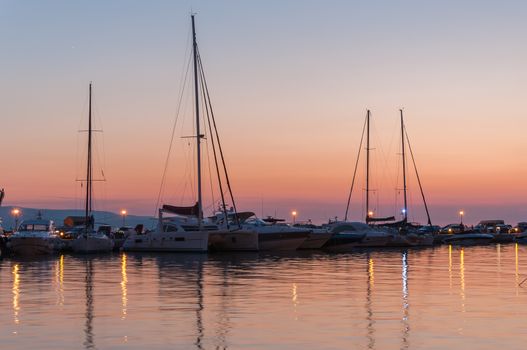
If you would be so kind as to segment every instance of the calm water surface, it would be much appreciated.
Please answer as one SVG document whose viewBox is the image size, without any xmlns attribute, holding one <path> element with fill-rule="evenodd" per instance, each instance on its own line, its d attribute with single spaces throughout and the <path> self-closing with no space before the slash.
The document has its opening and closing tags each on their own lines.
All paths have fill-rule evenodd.
<svg viewBox="0 0 527 350">
<path fill-rule="evenodd" d="M 24 260 L 4 259 L 0 264 L 0 348 L 5 349 L 120 349 L 270 349 L 511 349 L 525 349 L 527 342 L 527 282 L 522 286 L 518 285 L 527 275 L 527 246 L 511 245 L 459 248 L 445 246 L 419 250 L 372 251 L 349 254 L 296 253 L 291 255 L 235 254 L 184 255 L 180 254 L 119 254 L 90 257 L 63 255 L 41 260 Z"/>
</svg>

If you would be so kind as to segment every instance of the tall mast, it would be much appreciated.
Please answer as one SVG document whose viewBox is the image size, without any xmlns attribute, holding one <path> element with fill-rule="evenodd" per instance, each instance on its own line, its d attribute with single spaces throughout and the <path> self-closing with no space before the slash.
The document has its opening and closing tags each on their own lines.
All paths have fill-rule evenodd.
<svg viewBox="0 0 527 350">
<path fill-rule="evenodd" d="M 195 101 L 196 121 L 196 131 L 197 153 L 197 178 L 198 200 L 198 225 L 201 230 L 203 216 L 202 205 L 202 195 L 201 172 L 201 147 L 200 143 L 201 139 L 200 128 L 199 100 L 198 83 L 198 77 L 197 54 L 197 47 L 194 15 L 191 15 L 192 23 L 193 47 L 193 56 L 194 78 Z"/>
<path fill-rule="evenodd" d="M 369 181 L 370 161 L 369 157 L 370 145 L 370 110 L 367 110 L 367 122 L 366 120 L 367 125 L 367 129 L 366 150 L 366 223 L 370 222 L 369 221 L 370 214 L 369 201 Z"/>
<path fill-rule="evenodd" d="M 402 156 L 403 178 L 403 194 L 404 198 L 403 217 L 404 222 L 406 225 L 407 219 L 407 193 L 406 172 L 406 167 L 405 146 L 404 124 L 403 115 L 403 111 L 404 110 L 400 109 L 401 134 L 402 150 Z"/>
<path fill-rule="evenodd" d="M 92 84 L 90 81 L 89 88 L 89 109 L 88 132 L 88 141 L 87 164 L 86 189 L 85 217 L 85 236 L 87 237 L 88 230 L 90 222 L 90 216 L 92 208 L 91 206 L 92 192 L 92 156 L 91 152 L 92 146 Z"/>
</svg>

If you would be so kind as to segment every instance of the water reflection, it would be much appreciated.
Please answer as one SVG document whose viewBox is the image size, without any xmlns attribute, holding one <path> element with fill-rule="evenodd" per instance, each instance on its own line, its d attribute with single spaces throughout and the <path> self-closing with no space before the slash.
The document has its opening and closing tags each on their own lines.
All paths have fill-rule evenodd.
<svg viewBox="0 0 527 350">
<path fill-rule="evenodd" d="M 121 284 L 120 282 L 121 288 L 121 306 L 122 304 L 121 319 L 123 320 L 126 318 L 127 312 L 128 295 L 127 290 L 127 285 L 128 281 L 127 274 L 127 257 L 125 253 L 122 253 L 121 258 Z"/>
<path fill-rule="evenodd" d="M 515 256 L 515 279 L 516 291 L 516 295 L 518 295 L 518 288 L 520 283 L 519 266 L 518 247 L 518 243 L 516 243 L 514 244 Z"/>
<path fill-rule="evenodd" d="M 402 255 L 402 285 L 403 315 L 402 320 L 403 324 L 402 349 L 409 349 L 409 335 L 410 331 L 409 318 L 409 305 L 408 276 L 408 252 L 403 250 Z"/>
<path fill-rule="evenodd" d="M 86 349 L 93 349 L 95 348 L 93 328 L 94 310 L 93 287 L 93 271 L 92 260 L 88 258 L 85 262 L 85 294 L 86 298 L 85 305 L 86 308 L 85 313 L 85 328 L 84 326 L 85 338 L 84 345 Z"/>
<path fill-rule="evenodd" d="M 374 326 L 375 322 L 373 318 L 372 303 L 372 295 L 374 284 L 374 260 L 371 258 L 369 258 L 369 254 L 367 254 L 368 262 L 367 277 L 366 302 L 365 307 L 366 305 L 367 333 L 367 343 L 368 349 L 375 349 L 375 331 Z"/>
<path fill-rule="evenodd" d="M 231 298 L 229 291 L 229 263 L 225 262 L 222 262 L 221 267 L 221 275 L 222 279 L 221 288 L 221 293 L 220 308 L 218 313 L 218 317 L 217 328 L 215 333 L 217 338 L 217 342 L 216 349 L 227 349 L 227 338 L 231 326 L 230 321 L 229 313 L 230 311 L 229 306 L 229 302 Z"/>
<path fill-rule="evenodd" d="M 204 329 L 202 317 L 202 313 L 204 308 L 203 301 L 203 263 L 198 263 L 196 287 L 197 298 L 196 319 L 197 336 L 195 344 L 198 349 L 204 349 L 202 344 L 204 335 Z"/>
<path fill-rule="evenodd" d="M 13 276 L 12 295 L 13 318 L 15 324 L 18 325 L 20 322 L 19 318 L 20 306 L 20 283 L 19 264 L 15 264 L 13 267 L 12 272 Z"/>
<path fill-rule="evenodd" d="M 59 339 L 63 348 L 118 348 L 123 346 L 122 335 L 128 334 L 127 346 L 136 349 L 148 348 L 207 349 L 245 348 L 264 349 L 279 347 L 291 350 L 310 348 L 398 349 L 495 348 L 496 342 L 487 344 L 481 341 L 486 336 L 503 344 L 503 348 L 523 348 L 518 336 L 524 328 L 524 319 L 516 307 L 527 302 L 527 290 L 517 286 L 521 278 L 519 260 L 527 251 L 522 246 L 512 245 L 458 248 L 448 246 L 427 250 L 399 250 L 336 255 L 296 254 L 287 255 L 241 254 L 224 255 L 126 254 L 78 259 L 67 255 L 54 257 L 45 261 L 0 261 L 0 307 L 7 312 L 0 314 L 0 324 L 9 326 L 0 328 L 0 345 L 18 350 L 29 348 L 41 341 L 44 347 Z M 11 330 L 19 332 L 15 342 Z"/>
<path fill-rule="evenodd" d="M 59 258 L 56 264 L 55 273 L 55 278 L 57 297 L 57 303 L 60 307 L 64 306 L 64 255 L 62 254 Z"/>
<path fill-rule="evenodd" d="M 465 313 L 465 297 L 466 299 L 465 292 L 465 274 L 464 253 L 464 248 L 461 248 L 460 251 L 460 263 L 459 261 L 460 267 L 459 265 L 460 273 L 460 294 L 462 303 L 461 304 L 462 312 Z"/>
<path fill-rule="evenodd" d="M 449 287 L 451 294 L 452 292 L 452 281 L 453 277 L 452 268 L 452 245 L 448 245 L 448 263 L 449 281 Z"/>
</svg>

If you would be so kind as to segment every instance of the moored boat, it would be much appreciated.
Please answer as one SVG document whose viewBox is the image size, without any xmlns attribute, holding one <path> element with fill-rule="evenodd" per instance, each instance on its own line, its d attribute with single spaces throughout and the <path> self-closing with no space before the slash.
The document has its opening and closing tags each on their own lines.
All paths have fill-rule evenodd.
<svg viewBox="0 0 527 350">
<path fill-rule="evenodd" d="M 177 252 L 208 252 L 209 236 L 210 232 L 219 230 L 216 225 L 208 225 L 204 223 L 194 214 L 197 213 L 197 205 L 192 207 L 177 207 L 169 205 L 164 205 L 159 211 L 158 223 L 155 229 L 144 232 L 131 232 L 124 242 L 122 248 L 126 251 Z M 175 214 L 176 216 L 165 217 L 164 213 L 171 214 Z M 185 213 L 190 215 L 183 215 Z"/>
<path fill-rule="evenodd" d="M 464 233 L 459 233 L 447 235 L 443 238 L 443 243 L 446 244 L 465 246 L 482 245 L 486 245 L 490 244 L 495 237 L 491 234 L 472 232 L 466 232 Z"/>
<path fill-rule="evenodd" d="M 84 227 L 82 233 L 76 238 L 69 242 L 69 248 L 74 251 L 72 252 L 84 254 L 110 252 L 113 248 L 113 241 L 102 232 L 98 232 L 94 231 L 94 218 L 92 214 L 93 175 L 92 160 L 92 83 L 89 83 L 89 101 L 88 124 L 88 136 L 87 155 L 86 178 L 85 212 L 84 223 Z"/>
<path fill-rule="evenodd" d="M 102 232 L 91 230 L 89 230 L 84 233 L 75 239 L 70 242 L 70 246 L 74 253 L 80 253 L 87 254 L 94 253 L 101 253 L 113 251 L 112 250 L 114 246 L 114 242 L 107 236 Z"/>
<path fill-rule="evenodd" d="M 320 228 L 315 227 L 311 228 L 311 232 L 306 239 L 300 246 L 298 249 L 304 250 L 311 249 L 320 249 L 330 240 L 333 235 L 327 228 Z M 310 227 L 305 227 L 308 228 Z"/>
<path fill-rule="evenodd" d="M 252 212 L 242 212 L 237 215 L 242 229 L 253 231 L 257 233 L 258 237 L 258 249 L 261 251 L 266 251 L 270 250 L 274 251 L 295 250 L 301 246 L 311 233 L 311 229 L 293 227 L 285 224 L 281 224 L 276 221 L 273 223 L 267 222 L 259 218 Z"/>
<path fill-rule="evenodd" d="M 394 238 L 394 234 L 388 231 L 370 227 L 369 225 L 361 222 L 346 222 L 333 222 L 329 224 L 330 230 L 333 234 L 333 235 L 323 247 L 326 250 L 336 252 L 341 252 L 356 248 L 381 247 L 386 247 Z"/>
<path fill-rule="evenodd" d="M 23 221 L 15 232 L 8 238 L 7 246 L 13 254 L 18 255 L 30 256 L 51 254 L 59 251 L 62 247 L 61 241 L 54 231 L 53 221 L 43 219 L 40 217 L 36 219 Z"/>
</svg>

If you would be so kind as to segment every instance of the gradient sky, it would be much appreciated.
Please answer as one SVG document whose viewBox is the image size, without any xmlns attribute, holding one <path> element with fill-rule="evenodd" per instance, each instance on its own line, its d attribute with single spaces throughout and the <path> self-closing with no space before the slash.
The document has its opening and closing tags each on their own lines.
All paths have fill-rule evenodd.
<svg viewBox="0 0 527 350">
<path fill-rule="evenodd" d="M 398 109 L 404 107 L 407 126 L 420 174 L 432 211 L 432 219 L 439 223 L 457 221 L 457 212 L 464 208 L 469 224 L 485 218 L 504 218 L 511 221 L 527 220 L 527 164 L 522 153 L 527 146 L 527 80 L 525 34 L 527 30 L 527 4 L 522 1 L 228 1 L 0 1 L 0 112 L 1 186 L 7 189 L 6 205 L 54 208 L 79 207 L 83 199 L 77 178 L 81 178 L 84 142 L 77 130 L 86 128 L 88 83 L 93 80 L 96 121 L 105 132 L 98 136 L 98 168 L 103 167 L 107 182 L 97 184 L 97 208 L 115 211 L 125 206 L 133 214 L 154 214 L 188 51 L 191 9 L 196 14 L 198 40 L 239 208 L 289 218 L 291 209 L 299 210 L 298 219 L 321 221 L 337 215 L 342 218 L 366 109 L 372 110 L 376 188 L 383 193 L 375 202 L 379 213 L 392 215 L 396 207 L 398 135 Z M 178 136 L 163 199 L 190 204 L 181 194 L 186 144 Z M 414 177 L 410 177 L 412 220 L 424 221 Z M 359 177 L 351 218 L 362 219 L 363 178 Z"/>
</svg>

